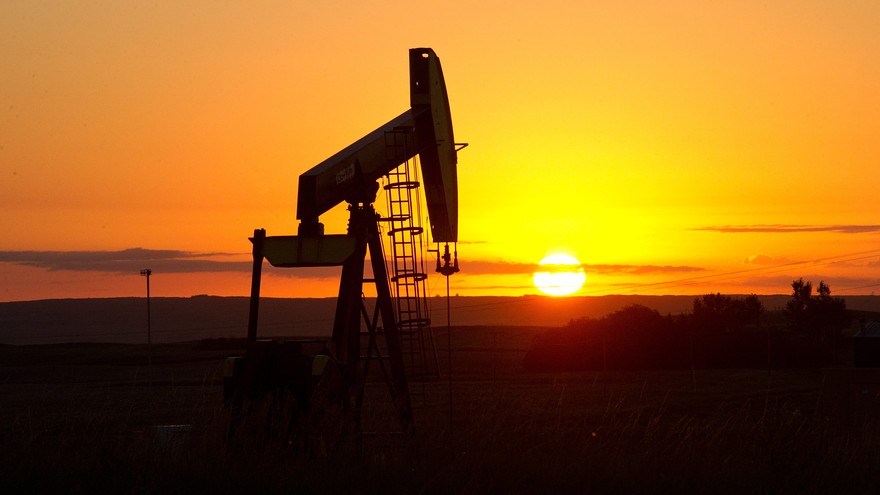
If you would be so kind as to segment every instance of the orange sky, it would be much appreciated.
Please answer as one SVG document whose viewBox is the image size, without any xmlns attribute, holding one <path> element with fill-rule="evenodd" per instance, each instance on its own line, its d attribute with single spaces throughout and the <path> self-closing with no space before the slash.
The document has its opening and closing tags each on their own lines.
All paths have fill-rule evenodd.
<svg viewBox="0 0 880 495">
<path fill-rule="evenodd" d="M 464 295 L 517 295 L 538 293 L 531 285 L 532 268 L 546 254 L 562 250 L 582 260 L 588 277 L 581 295 L 620 293 L 787 293 L 792 278 L 824 279 L 836 294 L 870 293 L 880 286 L 880 221 L 872 187 L 880 178 L 880 91 L 880 3 L 865 0 L 704 2 L 699 0 L 595 2 L 375 2 L 139 2 L 39 3 L 12 0 L 0 7 L 0 300 L 139 295 L 144 291 L 139 269 L 152 265 L 155 296 L 246 295 L 249 285 L 247 236 L 258 226 L 275 235 L 294 233 L 297 176 L 408 107 L 408 48 L 432 46 L 443 62 L 457 140 L 471 143 L 459 156 L 462 272 L 452 280 L 452 292 Z M 265 295 L 335 295 L 335 274 L 268 271 Z M 323 219 L 329 233 L 345 231 L 345 214 L 339 209 Z M 440 291 L 442 279 L 428 284 Z"/>
</svg>

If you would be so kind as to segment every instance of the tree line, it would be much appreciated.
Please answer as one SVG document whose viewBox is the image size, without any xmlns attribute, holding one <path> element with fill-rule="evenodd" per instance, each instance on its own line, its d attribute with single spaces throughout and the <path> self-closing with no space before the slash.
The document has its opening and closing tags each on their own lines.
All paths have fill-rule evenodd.
<svg viewBox="0 0 880 495">
<path fill-rule="evenodd" d="M 731 296 L 718 293 L 704 295 L 694 299 L 691 314 L 662 315 L 657 311 L 642 305 L 631 305 L 600 318 L 580 318 L 571 320 L 566 326 L 552 330 L 536 339 L 525 358 L 524 366 L 531 371 L 554 371 L 591 369 L 760 367 L 767 366 L 793 367 L 827 364 L 835 358 L 830 353 L 842 330 L 850 326 L 851 318 L 844 299 L 831 297 L 831 288 L 821 280 L 814 295 L 812 283 L 801 278 L 791 283 L 792 294 L 783 311 L 784 324 L 765 324 L 766 309 L 757 295 Z"/>
</svg>

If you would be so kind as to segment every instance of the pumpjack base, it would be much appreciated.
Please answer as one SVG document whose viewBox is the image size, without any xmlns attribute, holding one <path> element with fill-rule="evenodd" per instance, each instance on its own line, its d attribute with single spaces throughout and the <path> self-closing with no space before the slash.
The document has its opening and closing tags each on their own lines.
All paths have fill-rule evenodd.
<svg viewBox="0 0 880 495">
<path fill-rule="evenodd" d="M 248 334 L 249 348 L 246 356 L 228 359 L 224 391 L 225 401 L 234 408 L 242 409 L 242 404 L 261 400 L 268 396 L 284 396 L 296 402 L 296 411 L 307 409 L 313 393 L 326 366 L 331 363 L 340 375 L 336 403 L 339 410 L 351 412 L 355 422 L 355 430 L 360 430 L 360 416 L 371 366 L 381 368 L 396 413 L 405 430 L 411 430 L 412 409 L 400 340 L 378 226 L 379 217 L 370 203 L 350 204 L 349 234 L 344 236 L 323 236 L 327 239 L 296 236 L 267 237 L 263 229 L 256 230 L 252 239 L 254 261 Z M 286 342 L 257 340 L 257 334 L 262 263 L 266 258 L 275 266 L 326 266 L 341 263 L 342 270 L 332 336 L 324 341 L 294 341 Z M 369 251 L 373 274 L 372 281 L 377 293 L 375 311 L 371 314 L 366 308 L 363 297 L 365 258 Z M 327 258 L 315 247 L 322 244 L 332 247 Z M 341 260 L 340 252 L 350 252 Z M 291 248 L 284 253 L 280 246 Z"/>
</svg>

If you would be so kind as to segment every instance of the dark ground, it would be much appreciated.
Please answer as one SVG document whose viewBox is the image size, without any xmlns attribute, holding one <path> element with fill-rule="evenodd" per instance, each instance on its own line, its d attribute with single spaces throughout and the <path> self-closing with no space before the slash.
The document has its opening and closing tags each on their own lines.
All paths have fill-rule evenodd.
<svg viewBox="0 0 880 495">
<path fill-rule="evenodd" d="M 533 340 L 543 329 L 528 327 L 459 327 L 453 329 L 453 382 L 446 381 L 446 329 L 435 329 L 444 376 L 424 385 L 425 399 L 417 410 L 418 434 L 408 442 L 367 439 L 361 448 L 337 431 L 312 435 L 307 449 L 300 440 L 283 434 L 270 419 L 251 426 L 243 440 L 226 443 L 229 416 L 220 403 L 223 358 L 241 352 L 192 343 L 153 345 L 150 367 L 147 346 L 107 344 L 0 346 L 0 490 L 4 493 L 239 493 L 244 492 L 403 493 L 874 493 L 880 486 L 880 431 L 875 417 L 880 380 L 873 371 L 855 371 L 847 368 L 759 369 L 526 373 L 521 362 Z M 392 423 L 379 384 L 369 388 L 367 421 Z"/>
<path fill-rule="evenodd" d="M 0 344 L 20 345 L 89 342 L 141 344 L 147 342 L 146 298 L 108 298 L 104 299 L 70 299 L 0 303 Z M 450 302 L 454 325 L 490 326 L 563 326 L 573 319 L 584 317 L 598 318 L 633 304 L 643 305 L 659 311 L 661 315 L 691 313 L 694 296 L 671 296 L 612 295 L 558 298 L 537 296 L 509 297 L 451 297 Z M 152 343 L 165 343 L 193 341 L 207 338 L 240 337 L 246 335 L 249 300 L 245 297 L 194 296 L 189 298 L 152 297 Z M 260 305 L 260 335 L 304 336 L 330 334 L 335 310 L 335 298 L 297 299 L 262 298 Z M 880 296 L 851 296 L 846 298 L 849 310 L 880 311 Z M 445 328 L 446 298 L 432 297 L 429 301 L 433 307 L 433 325 Z M 790 295 L 758 296 L 768 312 L 783 308 Z"/>
</svg>

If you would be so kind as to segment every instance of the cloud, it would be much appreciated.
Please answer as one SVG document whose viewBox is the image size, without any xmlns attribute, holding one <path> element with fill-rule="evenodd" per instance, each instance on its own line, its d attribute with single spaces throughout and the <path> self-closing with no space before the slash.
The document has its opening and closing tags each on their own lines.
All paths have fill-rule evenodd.
<svg viewBox="0 0 880 495">
<path fill-rule="evenodd" d="M 783 224 L 770 224 L 766 225 L 743 225 L 709 226 L 692 229 L 699 231 L 707 231 L 723 233 L 802 233 L 829 232 L 847 234 L 856 234 L 880 232 L 880 225 L 805 225 Z"/>
<path fill-rule="evenodd" d="M 229 253 L 205 253 L 177 250 L 157 250 L 137 248 L 115 251 L 0 251 L 0 263 L 9 263 L 55 271 L 97 272 L 130 275 L 139 273 L 141 269 L 150 268 L 154 274 L 167 273 L 179 274 L 232 272 L 249 274 L 252 268 L 251 260 L 241 260 L 241 255 Z M 685 273 L 704 271 L 700 267 L 681 266 L 603 264 L 583 264 L 583 269 L 588 273 L 607 275 L 623 274 L 636 275 Z M 462 273 L 466 275 L 532 275 L 540 266 L 536 263 L 526 263 L 478 260 L 461 260 Z M 266 262 L 262 270 L 275 276 L 314 279 L 338 278 L 340 267 L 274 268 Z M 234 255 L 239 259 L 222 259 Z M 429 262 L 428 269 L 434 271 Z M 498 288 L 520 288 L 504 286 Z"/>
<path fill-rule="evenodd" d="M 227 253 L 203 253 L 174 250 L 155 250 L 139 248 L 133 248 L 117 251 L 0 251 L 0 262 L 9 263 L 46 269 L 50 271 L 76 271 L 126 274 L 137 273 L 141 269 L 149 267 L 157 273 L 183 273 L 248 271 L 251 263 L 243 261 L 229 261 L 205 259 L 229 254 Z"/>
<path fill-rule="evenodd" d="M 651 265 L 604 264 L 582 264 L 584 272 L 605 275 L 624 274 L 639 275 L 671 273 L 689 273 L 703 271 L 704 268 L 687 266 Z M 537 263 L 521 263 L 498 261 L 461 261 L 463 273 L 479 275 L 531 274 L 540 268 Z"/>
<path fill-rule="evenodd" d="M 498 289 L 507 290 L 534 290 L 536 286 L 529 284 L 523 285 L 519 284 L 517 285 L 469 285 L 463 286 L 459 288 L 454 289 L 453 292 L 457 290 L 500 290 Z"/>
<path fill-rule="evenodd" d="M 143 268 L 150 268 L 155 274 L 238 273 L 248 277 L 252 269 L 252 261 L 246 261 L 215 259 L 230 256 L 238 256 L 231 253 L 204 253 L 175 250 L 155 250 L 139 248 L 133 248 L 117 251 L 0 251 L 0 263 L 9 263 L 55 271 L 96 272 L 126 275 L 137 275 Z M 307 279 L 320 279 L 339 278 L 340 267 L 307 267 L 294 269 L 274 268 L 267 261 L 263 266 L 263 273 L 278 276 Z"/>
<path fill-rule="evenodd" d="M 468 274 L 485 275 L 528 274 L 533 273 L 538 265 L 531 263 L 519 263 L 499 261 L 464 260 L 460 260 L 462 271 Z"/>
<path fill-rule="evenodd" d="M 750 255 L 745 258 L 742 263 L 745 265 L 769 265 L 771 266 L 791 264 L 796 262 L 788 258 L 757 254 L 759 255 Z"/>
</svg>

